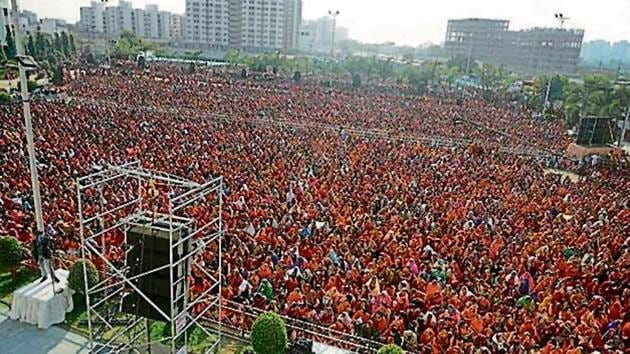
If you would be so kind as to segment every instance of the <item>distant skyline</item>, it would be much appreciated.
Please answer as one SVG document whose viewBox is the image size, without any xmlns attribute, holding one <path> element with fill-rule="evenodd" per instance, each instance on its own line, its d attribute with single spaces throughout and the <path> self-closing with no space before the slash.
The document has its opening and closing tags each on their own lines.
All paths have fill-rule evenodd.
<svg viewBox="0 0 630 354">
<path fill-rule="evenodd" d="M 339 10 L 338 25 L 349 29 L 351 39 L 374 43 L 390 41 L 400 45 L 417 46 L 428 42 L 443 43 L 448 19 L 471 17 L 510 19 L 510 29 L 519 29 L 531 27 L 558 27 L 558 22 L 553 18 L 554 13 L 561 12 L 571 18 L 564 26 L 568 28 L 580 28 L 585 30 L 585 41 L 600 39 L 611 41 L 630 40 L 630 0 L 602 0 L 598 1 L 578 0 L 438 0 L 431 1 L 418 0 L 303 0 L 303 18 L 307 20 L 325 16 L 329 9 Z M 20 7 L 37 13 L 39 17 L 48 17 L 61 18 L 75 23 L 79 18 L 79 6 L 89 6 L 91 0 L 20 0 Z M 147 4 L 157 4 L 163 10 L 183 14 L 185 10 L 185 0 L 132 0 L 133 7 L 143 7 Z M 116 5 L 119 0 L 109 0 L 107 4 Z"/>
</svg>

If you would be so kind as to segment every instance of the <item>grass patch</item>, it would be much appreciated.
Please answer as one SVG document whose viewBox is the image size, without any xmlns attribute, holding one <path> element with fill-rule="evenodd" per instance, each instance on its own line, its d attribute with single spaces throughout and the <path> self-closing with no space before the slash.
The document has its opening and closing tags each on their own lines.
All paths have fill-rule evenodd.
<svg viewBox="0 0 630 354">
<path fill-rule="evenodd" d="M 0 269 L 0 299 L 4 302 L 10 305 L 12 300 L 12 295 L 14 291 L 23 286 L 33 281 L 39 277 L 39 272 L 22 267 L 17 273 L 17 277 L 15 283 L 12 279 L 11 272 L 6 269 Z"/>
<path fill-rule="evenodd" d="M 89 335 L 88 326 L 81 323 L 87 320 L 87 308 L 86 304 L 85 295 L 78 293 L 73 294 L 73 311 L 67 313 L 65 321 L 62 325 L 64 329 L 80 334 L 85 335 Z"/>
</svg>

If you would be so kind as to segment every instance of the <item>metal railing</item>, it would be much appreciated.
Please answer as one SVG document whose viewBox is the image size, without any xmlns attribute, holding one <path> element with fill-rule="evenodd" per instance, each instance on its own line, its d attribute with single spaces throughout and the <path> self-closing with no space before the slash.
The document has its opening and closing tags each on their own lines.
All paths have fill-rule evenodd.
<svg viewBox="0 0 630 354">
<path fill-rule="evenodd" d="M 356 353 L 375 353 L 384 344 L 376 341 L 326 327 L 310 322 L 282 315 L 278 315 L 284 320 L 290 338 L 307 338 L 317 342 L 333 346 Z M 230 329 L 242 338 L 249 338 L 251 334 L 251 327 L 258 316 L 266 311 L 248 305 L 244 305 L 233 301 L 223 300 L 222 303 L 223 315 L 220 322 L 215 318 L 204 316 L 205 319 L 217 325 L 220 323 L 223 327 Z"/>
<path fill-rule="evenodd" d="M 460 139 L 441 136 L 437 136 L 410 134 L 396 134 L 386 130 L 380 129 L 359 128 L 346 125 L 321 123 L 317 122 L 304 122 L 281 119 L 255 117 L 236 119 L 238 121 L 248 122 L 258 125 L 265 125 L 291 128 L 305 130 L 316 130 L 334 132 L 338 132 L 343 129 L 347 134 L 372 139 L 383 139 L 391 141 L 398 141 L 418 143 L 434 147 L 465 147 L 474 143 L 484 146 L 483 141 L 478 139 Z M 209 113 L 194 109 L 183 107 L 140 105 L 132 105 L 106 100 L 72 96 L 69 101 L 78 103 L 100 105 L 120 109 L 131 112 L 141 111 L 155 113 L 182 114 L 202 119 L 215 119 L 232 120 L 228 115 Z M 512 155 L 548 158 L 557 155 L 547 150 L 536 147 L 508 147 L 503 146 L 493 149 L 497 152 Z M 517 136 L 506 135 L 526 145 L 532 145 Z M 482 128 L 495 131 L 491 128 L 483 126 Z"/>
</svg>

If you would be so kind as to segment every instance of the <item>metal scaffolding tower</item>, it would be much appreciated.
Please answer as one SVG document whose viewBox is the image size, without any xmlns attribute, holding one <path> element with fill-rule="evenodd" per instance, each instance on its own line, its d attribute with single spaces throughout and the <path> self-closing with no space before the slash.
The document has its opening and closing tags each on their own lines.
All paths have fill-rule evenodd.
<svg viewBox="0 0 630 354">
<path fill-rule="evenodd" d="M 208 326 L 203 317 L 221 318 L 222 237 L 224 232 L 221 218 L 223 186 L 222 176 L 201 184 L 179 177 L 142 168 L 137 161 L 119 166 L 96 167 L 94 173 L 78 178 L 76 182 L 81 242 L 81 257 L 89 259 L 96 265 L 101 276 L 98 284 L 89 284 L 86 266 L 83 271 L 91 353 L 151 353 L 151 347 L 161 346 L 172 353 L 190 353 L 188 346 L 188 334 L 196 328 L 208 335 L 208 344 L 203 351 L 207 353 L 218 349 L 221 337 L 221 326 Z M 138 274 L 131 274 L 127 256 L 133 247 L 127 241 L 127 230 L 138 225 L 147 226 L 168 234 L 169 263 Z M 170 331 L 161 340 L 149 337 L 150 321 L 138 314 L 123 311 L 123 299 L 131 295 L 140 298 L 161 315 L 160 319 Z M 154 275 L 168 273 L 170 308 L 165 311 L 139 288 L 138 279 Z M 185 274 L 176 270 L 184 261 L 189 265 Z M 185 236 L 177 238 L 173 235 L 186 228 Z M 182 246 L 186 242 L 190 246 L 182 254 Z M 183 292 L 174 290 L 183 288 Z"/>
</svg>

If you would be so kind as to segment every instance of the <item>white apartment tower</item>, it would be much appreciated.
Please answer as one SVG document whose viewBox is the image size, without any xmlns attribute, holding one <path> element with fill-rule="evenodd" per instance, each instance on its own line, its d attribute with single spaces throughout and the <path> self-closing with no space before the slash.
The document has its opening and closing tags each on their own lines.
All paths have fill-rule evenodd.
<svg viewBox="0 0 630 354">
<path fill-rule="evenodd" d="M 297 44 L 297 32 L 301 20 L 302 4 L 301 0 L 186 0 L 186 29 L 185 36 L 187 44 L 192 47 L 224 50 L 228 48 L 238 48 L 254 52 L 272 50 L 285 50 L 295 48 Z"/>
<path fill-rule="evenodd" d="M 185 28 L 185 35 L 186 41 L 192 45 L 198 45 L 201 47 L 214 49 L 227 47 L 229 31 L 228 26 L 228 10 L 232 1 L 226 0 L 186 0 Z"/>
<path fill-rule="evenodd" d="M 159 9 L 157 5 L 146 5 L 144 12 L 144 19 L 145 35 L 147 38 L 160 39 L 160 24 L 159 17 L 160 19 Z"/>
<path fill-rule="evenodd" d="M 171 16 L 170 35 L 171 40 L 180 40 L 184 39 L 185 33 L 185 23 L 186 19 L 184 15 L 172 14 Z"/>
<path fill-rule="evenodd" d="M 79 24 L 79 30 L 84 33 L 101 35 L 108 37 L 117 37 L 125 31 L 129 31 L 134 33 L 141 37 L 158 40 L 169 40 L 175 38 L 181 38 L 181 34 L 177 37 L 173 37 L 173 34 L 181 33 L 182 29 L 181 19 L 182 15 L 175 15 L 165 11 L 160 11 L 157 5 L 153 5 L 147 4 L 144 9 L 133 9 L 131 1 L 120 0 L 118 6 L 113 6 L 105 7 L 104 3 L 93 1 L 90 7 L 81 7 L 81 18 Z M 179 16 L 174 20 L 175 16 Z"/>
<path fill-rule="evenodd" d="M 10 18 L 10 11 L 8 3 L 8 0 L 0 0 L 0 45 L 6 45 L 6 37 L 7 33 L 6 28 L 11 25 Z"/>
<path fill-rule="evenodd" d="M 105 33 L 106 24 L 105 11 L 105 4 L 97 1 L 93 1 L 89 7 L 80 7 L 80 17 L 79 28 L 81 31 L 98 34 L 102 34 Z"/>
</svg>

